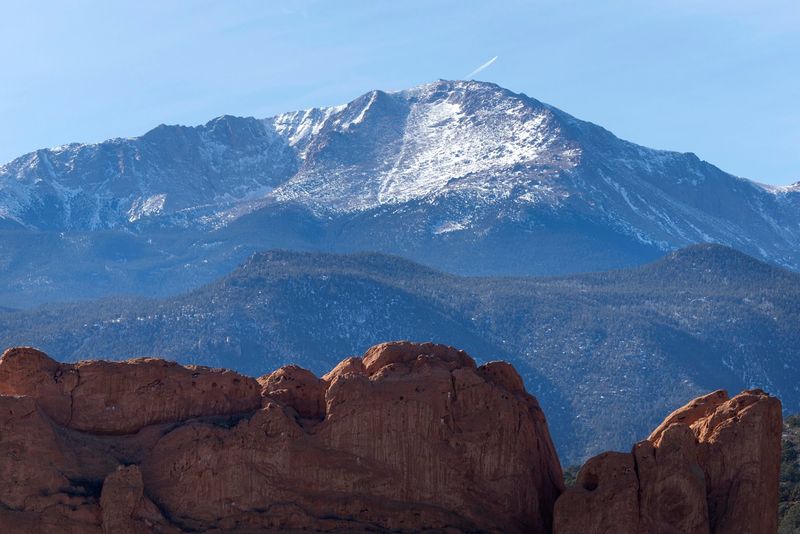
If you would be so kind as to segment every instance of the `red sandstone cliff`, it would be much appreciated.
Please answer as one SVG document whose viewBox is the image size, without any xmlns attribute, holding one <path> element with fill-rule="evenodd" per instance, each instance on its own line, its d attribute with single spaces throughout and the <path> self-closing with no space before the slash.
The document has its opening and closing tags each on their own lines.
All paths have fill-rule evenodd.
<svg viewBox="0 0 800 534">
<path fill-rule="evenodd" d="M 781 402 L 759 390 L 743 392 L 730 400 L 724 391 L 718 391 L 697 399 L 672 413 L 647 439 L 635 445 L 631 453 L 608 452 L 591 459 L 580 469 L 575 487 L 566 491 L 555 504 L 555 534 L 613 533 L 618 534 L 769 534 L 777 532 L 778 485 L 781 447 Z"/>
<path fill-rule="evenodd" d="M 699 398 L 675 412 L 630 453 L 606 453 L 588 461 L 579 474 L 577 486 L 563 492 L 562 475 L 542 411 L 511 366 L 497 361 L 479 367 L 462 351 L 439 345 L 403 343 L 376 345 L 361 358 L 347 358 L 321 379 L 296 366 L 288 366 L 255 380 L 230 371 L 181 366 L 155 359 L 61 364 L 31 348 L 10 349 L 0 362 L 0 532 L 124 533 L 197 531 L 260 532 L 295 530 L 336 531 L 426 530 L 551 533 L 718 533 L 761 534 L 775 532 L 781 424 L 780 402 L 757 390 L 730 398 L 722 391 Z"/>
<path fill-rule="evenodd" d="M 34 349 L 11 349 L 0 360 L 0 467 L 5 483 L 0 490 L 0 526 L 3 532 L 166 532 L 189 530 L 258 531 L 296 529 L 336 530 L 439 529 L 550 533 L 554 503 L 563 488 L 561 470 L 541 410 L 511 366 L 497 362 L 478 367 L 466 353 L 440 345 L 395 343 L 372 347 L 363 358 L 348 358 L 322 379 L 298 367 L 288 366 L 256 381 L 232 372 L 179 366 L 156 360 L 60 364 Z"/>
</svg>

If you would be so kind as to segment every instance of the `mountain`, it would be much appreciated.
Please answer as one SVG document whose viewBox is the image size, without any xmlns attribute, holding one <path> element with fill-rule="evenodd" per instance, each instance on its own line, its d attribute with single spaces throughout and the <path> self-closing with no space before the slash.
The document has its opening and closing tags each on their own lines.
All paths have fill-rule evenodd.
<svg viewBox="0 0 800 534">
<path fill-rule="evenodd" d="M 482 362 L 499 358 L 513 363 L 551 418 L 553 436 L 566 466 L 606 449 L 626 449 L 686 399 L 720 388 L 735 391 L 759 386 L 781 398 L 788 413 L 800 412 L 798 349 L 800 342 L 800 275 L 719 245 L 698 245 L 670 253 L 659 261 L 638 267 L 600 273 L 543 278 L 465 277 L 444 273 L 395 257 L 369 253 L 347 255 L 277 251 L 254 255 L 231 274 L 191 292 L 166 299 L 110 298 L 83 303 L 51 304 L 31 310 L 0 312 L 0 346 L 33 345 L 66 362 L 95 357 L 121 359 L 137 356 L 158 356 L 189 363 L 231 368 L 256 376 L 286 363 L 295 363 L 321 374 L 345 356 L 363 353 L 370 345 L 390 339 L 429 340 L 461 347 Z"/>
<path fill-rule="evenodd" d="M 21 307 L 53 300 L 95 297 L 123 292 L 161 295 L 176 294 L 226 273 L 256 250 L 275 248 L 337 252 L 374 251 L 395 254 L 454 273 L 485 275 L 552 275 L 640 265 L 676 248 L 700 242 L 722 243 L 776 264 L 796 269 L 800 266 L 800 186 L 770 187 L 727 174 L 696 156 L 641 147 L 539 101 L 485 82 L 440 81 L 399 92 L 372 91 L 343 106 L 288 113 L 265 119 L 224 116 L 198 127 L 160 126 L 140 137 L 93 144 L 72 144 L 28 154 L 0 167 L 0 288 L 0 296 L 8 305 Z"/>
</svg>

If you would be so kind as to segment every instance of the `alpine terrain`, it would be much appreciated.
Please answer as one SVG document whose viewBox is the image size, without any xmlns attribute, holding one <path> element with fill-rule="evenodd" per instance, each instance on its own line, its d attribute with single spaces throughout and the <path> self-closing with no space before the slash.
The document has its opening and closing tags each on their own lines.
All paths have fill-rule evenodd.
<svg viewBox="0 0 800 534">
<path fill-rule="evenodd" d="M 690 154 L 649 149 L 618 138 L 606 130 L 536 100 L 489 83 L 470 81 L 440 81 L 397 92 L 372 91 L 343 106 L 294 112 L 263 119 L 222 116 L 198 127 L 160 126 L 140 137 L 93 144 L 70 144 L 25 155 L 0 167 L 0 296 L 8 307 L 25 307 L 49 301 L 103 296 L 120 292 L 165 295 L 190 289 L 229 271 L 255 251 L 276 248 L 345 252 L 367 250 L 396 254 L 452 273 L 488 275 L 553 275 L 637 265 L 655 259 L 667 251 L 697 242 L 720 242 L 766 261 L 794 269 L 800 268 L 800 185 L 772 187 L 730 175 Z"/>
</svg>

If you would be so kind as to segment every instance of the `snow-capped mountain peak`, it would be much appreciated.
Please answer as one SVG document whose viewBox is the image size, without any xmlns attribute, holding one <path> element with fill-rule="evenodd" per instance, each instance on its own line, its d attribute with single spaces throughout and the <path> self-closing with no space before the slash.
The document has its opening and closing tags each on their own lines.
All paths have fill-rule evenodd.
<svg viewBox="0 0 800 534">
<path fill-rule="evenodd" d="M 550 176 L 575 166 L 580 156 L 579 145 L 564 141 L 551 111 L 537 102 L 514 95 L 494 85 L 476 82 L 453 82 L 442 81 L 394 93 L 373 91 L 340 110 L 319 133 L 310 149 L 314 153 L 296 175 L 276 191 L 275 198 L 313 203 L 318 209 L 344 211 L 368 209 L 378 205 L 399 203 L 459 191 L 469 191 L 484 199 L 506 197 L 514 191 L 520 196 L 542 191 Z"/>
<path fill-rule="evenodd" d="M 662 250 L 702 241 L 722 242 L 790 267 L 800 265 L 799 186 L 765 187 L 724 172 L 690 154 L 649 149 L 618 138 L 606 130 L 528 97 L 486 82 L 443 80 L 396 92 L 372 91 L 345 105 L 286 113 L 263 119 L 221 116 L 199 127 L 160 126 L 138 138 L 116 139 L 97 144 L 71 144 L 28 154 L 0 167 L 0 222 L 40 230 L 75 231 L 122 228 L 135 234 L 151 227 L 204 229 L 225 227 L 245 214 L 286 205 L 302 206 L 312 216 L 330 220 L 380 210 L 386 212 L 413 205 L 436 207 L 419 220 L 419 231 L 431 236 L 486 235 L 510 223 L 525 233 L 554 224 L 591 230 Z"/>
</svg>

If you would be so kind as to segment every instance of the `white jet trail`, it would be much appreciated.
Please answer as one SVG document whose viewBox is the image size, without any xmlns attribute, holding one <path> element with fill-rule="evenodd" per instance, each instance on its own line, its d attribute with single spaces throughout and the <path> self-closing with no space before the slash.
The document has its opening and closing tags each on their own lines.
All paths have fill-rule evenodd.
<svg viewBox="0 0 800 534">
<path fill-rule="evenodd" d="M 499 56 L 495 56 L 488 61 L 477 68 L 465 77 L 465 79 L 470 79 L 490 66 L 497 60 Z"/>
</svg>

